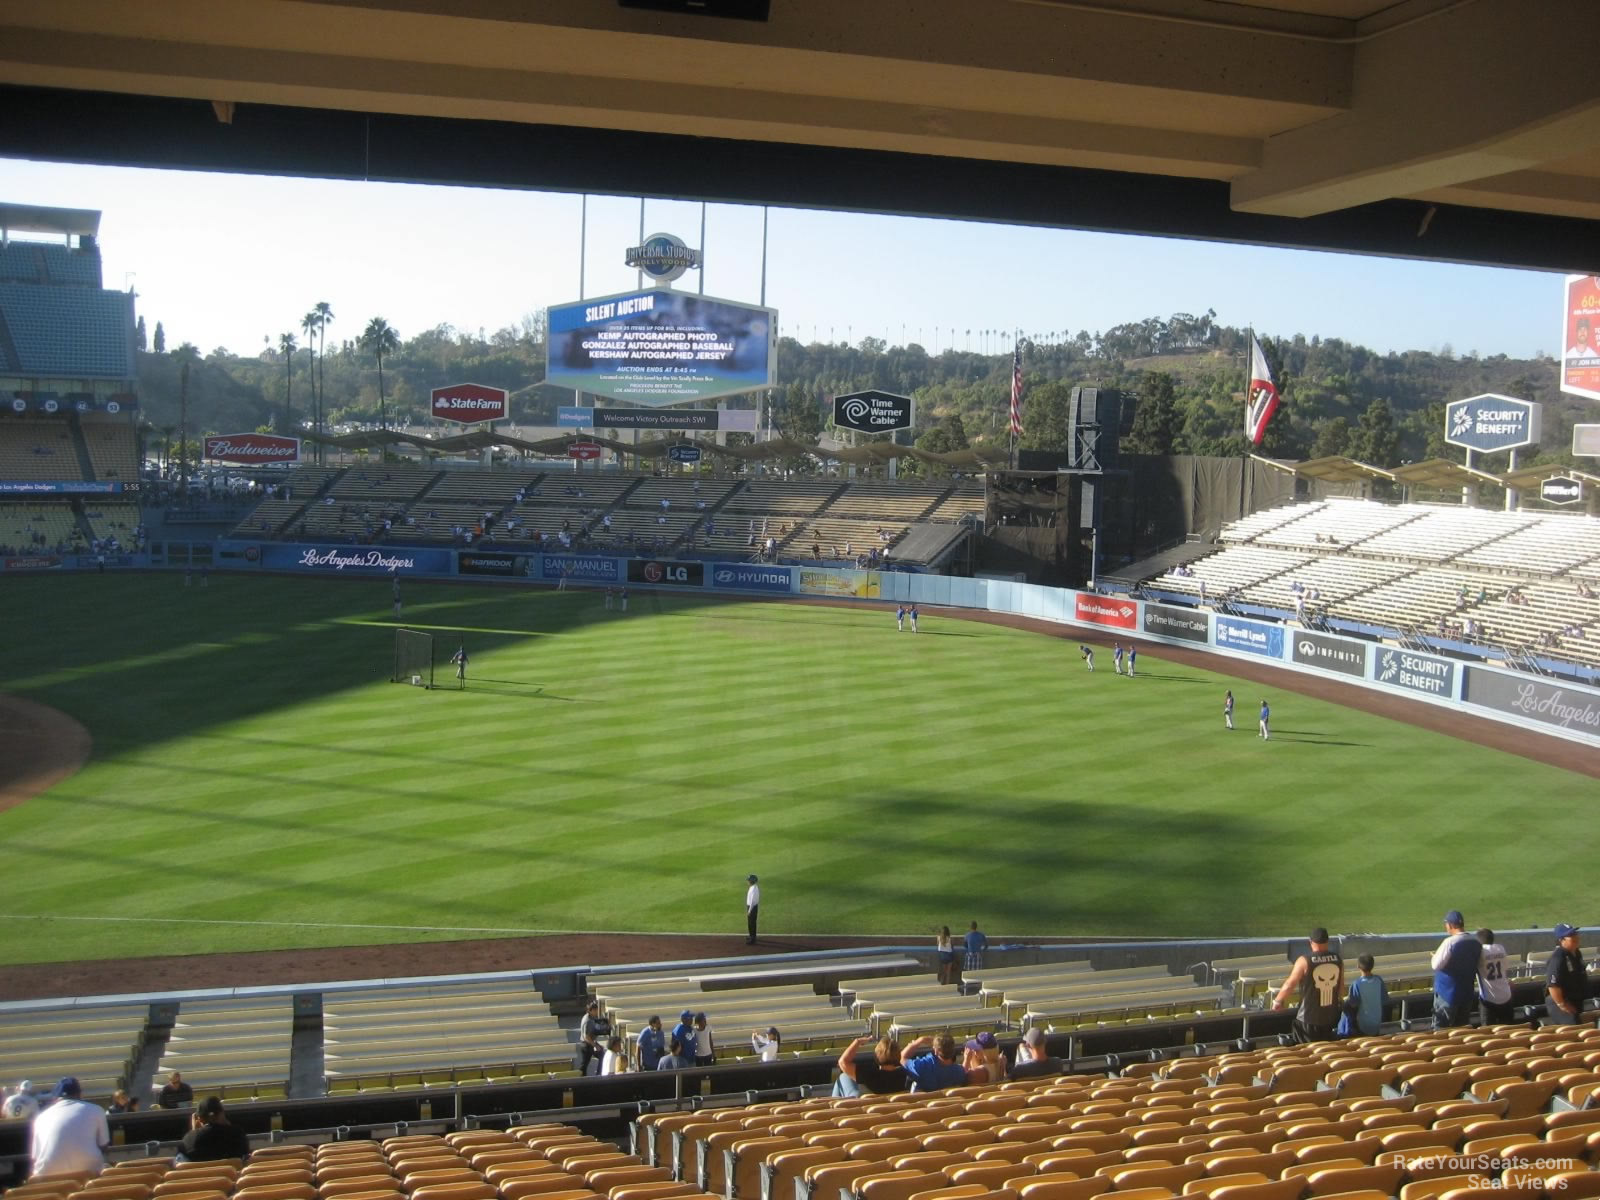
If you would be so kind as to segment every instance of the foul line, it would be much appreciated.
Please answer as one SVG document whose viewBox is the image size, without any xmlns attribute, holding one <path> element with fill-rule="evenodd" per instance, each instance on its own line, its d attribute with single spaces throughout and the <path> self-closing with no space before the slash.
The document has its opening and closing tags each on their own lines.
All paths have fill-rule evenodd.
<svg viewBox="0 0 1600 1200">
<path fill-rule="evenodd" d="M 42 914 L 16 914 L 0 913 L 0 920 L 66 921 L 109 923 L 164 923 L 190 925 L 370 930 L 415 932 L 480 933 L 529 935 L 542 935 L 578 932 L 565 930 L 491 927 L 464 927 L 425 925 L 367 924 L 226 919 Z"/>
</svg>

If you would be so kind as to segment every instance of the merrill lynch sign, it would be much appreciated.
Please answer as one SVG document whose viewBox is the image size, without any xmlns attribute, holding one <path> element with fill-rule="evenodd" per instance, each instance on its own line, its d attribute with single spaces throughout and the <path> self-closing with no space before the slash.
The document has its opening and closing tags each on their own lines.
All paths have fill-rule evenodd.
<svg viewBox="0 0 1600 1200">
<path fill-rule="evenodd" d="M 1573 687 L 1501 674 L 1469 666 L 1466 681 L 1466 698 L 1469 703 L 1528 718 L 1564 729 L 1600 736 L 1600 695 Z"/>
</svg>

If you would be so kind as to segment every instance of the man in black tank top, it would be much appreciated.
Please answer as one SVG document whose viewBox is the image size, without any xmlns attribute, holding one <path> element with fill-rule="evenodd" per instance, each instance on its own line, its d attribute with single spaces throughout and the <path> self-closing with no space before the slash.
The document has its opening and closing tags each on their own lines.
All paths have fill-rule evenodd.
<svg viewBox="0 0 1600 1200">
<path fill-rule="evenodd" d="M 1273 1000 L 1272 1010 L 1282 1010 L 1287 999 L 1298 986 L 1300 996 L 1293 1027 L 1294 1038 L 1300 1042 L 1328 1040 L 1333 1039 L 1345 996 L 1343 961 L 1339 955 L 1331 950 L 1327 930 L 1317 926 L 1309 935 L 1309 953 L 1298 958 Z"/>
</svg>

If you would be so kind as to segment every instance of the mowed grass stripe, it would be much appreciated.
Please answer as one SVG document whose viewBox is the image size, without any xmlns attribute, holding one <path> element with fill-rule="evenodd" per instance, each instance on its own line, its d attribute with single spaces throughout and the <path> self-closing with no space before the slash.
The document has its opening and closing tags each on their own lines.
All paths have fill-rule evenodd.
<svg viewBox="0 0 1600 1200">
<path fill-rule="evenodd" d="M 1429 928 L 1442 908 L 1460 904 L 1491 924 L 1539 923 L 1567 899 L 1546 858 L 1568 801 L 1590 794 L 1592 781 L 1271 688 L 1279 734 L 1267 745 L 1253 737 L 1258 686 L 1144 654 L 1142 679 L 1082 670 L 1075 641 L 934 617 L 913 637 L 882 612 L 672 597 L 607 614 L 597 594 L 407 584 L 407 621 L 438 626 L 439 691 L 389 685 L 388 582 L 215 577 L 206 594 L 151 576 L 6 580 L 0 616 L 29 629 L 15 655 L 16 690 L 79 716 L 96 735 L 96 761 L 47 795 L 0 816 L 0 869 L 31 882 L 8 902 L 12 914 L 176 916 L 195 911 L 305 925 L 140 928 L 19 920 L 0 926 L 0 951 L 11 960 L 408 939 L 407 933 L 312 928 L 312 924 L 739 930 L 744 874 L 762 873 L 769 929 L 893 933 L 977 917 L 996 933 L 1287 933 L 1314 919 L 1342 928 Z M 1477 870 L 1485 831 L 1511 822 L 1520 835 L 1498 850 L 1494 879 Z M 443 660 L 464 637 L 473 657 L 467 692 L 455 692 Z M 97 619 L 106 610 L 141 614 L 137 638 Z M 1222 729 L 1221 694 L 1234 688 L 1239 731 Z M 973 876 L 973 859 L 1005 867 Z"/>
</svg>

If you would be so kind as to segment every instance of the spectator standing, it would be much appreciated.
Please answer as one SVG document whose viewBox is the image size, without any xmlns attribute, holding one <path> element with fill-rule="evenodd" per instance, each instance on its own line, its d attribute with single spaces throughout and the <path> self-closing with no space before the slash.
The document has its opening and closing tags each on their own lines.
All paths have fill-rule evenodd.
<svg viewBox="0 0 1600 1200">
<path fill-rule="evenodd" d="M 607 1041 L 599 1073 L 603 1076 L 626 1073 L 628 1069 L 623 1040 L 620 1036 L 612 1036 Z"/>
<path fill-rule="evenodd" d="M 1309 952 L 1299 957 L 1274 998 L 1271 1006 L 1274 1011 L 1282 1010 L 1289 996 L 1299 989 L 1299 1002 L 1293 1024 L 1293 1035 L 1297 1042 L 1332 1040 L 1345 998 L 1343 959 L 1330 949 L 1327 929 L 1317 926 L 1308 936 Z"/>
<path fill-rule="evenodd" d="M 1577 1025 L 1587 996 L 1587 975 L 1579 947 L 1579 928 L 1562 922 L 1554 930 L 1557 946 L 1547 963 L 1545 975 L 1547 1023 Z"/>
<path fill-rule="evenodd" d="M 708 1023 L 707 1016 L 703 1011 L 695 1014 L 693 1023 L 696 1037 L 694 1060 L 696 1066 L 706 1067 L 713 1066 L 715 1062 L 715 1052 L 713 1035 Z"/>
<path fill-rule="evenodd" d="M 33 1093 L 33 1086 L 31 1080 L 23 1080 L 17 1086 L 16 1090 L 0 1102 L 0 1118 L 30 1120 L 40 1112 L 40 1105 Z"/>
<path fill-rule="evenodd" d="M 657 1065 L 657 1070 L 676 1070 L 692 1068 L 694 1064 L 691 1058 L 686 1055 L 685 1048 L 680 1040 L 674 1037 L 669 1044 L 669 1053 L 661 1058 Z"/>
<path fill-rule="evenodd" d="M 693 1060 L 697 1053 L 696 1033 L 693 1024 L 693 1012 L 685 1009 L 680 1015 L 679 1022 L 671 1032 L 671 1041 L 678 1043 L 684 1056 L 689 1060 L 689 1065 L 693 1065 Z"/>
<path fill-rule="evenodd" d="M 183 1080 L 180 1072 L 173 1071 L 159 1093 L 157 1099 L 157 1106 L 166 1109 L 173 1109 L 193 1103 L 194 1094 L 191 1086 Z"/>
<path fill-rule="evenodd" d="M 612 1024 L 608 1016 L 602 1012 L 598 1000 L 590 1000 L 587 1005 L 585 1015 L 580 1025 L 581 1043 L 586 1043 L 590 1050 L 590 1057 L 602 1054 L 612 1035 Z M 586 1074 L 592 1073 L 589 1069 L 587 1058 L 578 1067 Z"/>
<path fill-rule="evenodd" d="M 1370 953 L 1358 956 L 1359 977 L 1351 983 L 1347 1001 L 1347 1034 L 1373 1036 L 1380 1033 L 1388 1002 L 1387 986 L 1382 977 L 1375 974 L 1375 959 Z"/>
<path fill-rule="evenodd" d="M 82 1100 L 80 1080 L 69 1076 L 61 1079 L 52 1094 L 54 1102 L 40 1112 L 33 1122 L 31 1130 L 32 1179 L 80 1173 L 97 1176 L 105 1166 L 105 1151 L 111 1140 L 105 1110 Z"/>
<path fill-rule="evenodd" d="M 1469 1020 L 1471 1001 L 1482 951 L 1482 943 L 1464 931 L 1464 919 L 1460 911 L 1452 909 L 1445 914 L 1444 921 L 1447 935 L 1430 959 L 1434 974 L 1433 1026 L 1435 1030 L 1465 1025 Z"/>
<path fill-rule="evenodd" d="M 964 971 L 981 970 L 988 939 L 979 929 L 977 921 L 973 919 L 964 938 L 964 948 L 965 954 Z"/>
<path fill-rule="evenodd" d="M 637 1057 L 641 1070 L 656 1070 L 661 1058 L 666 1054 L 666 1040 L 659 1015 L 651 1015 L 645 1028 L 640 1031 L 637 1040 Z"/>
<path fill-rule="evenodd" d="M 758 876 L 752 873 L 747 876 L 747 891 L 745 901 L 747 912 L 747 945 L 755 945 L 757 941 L 758 919 L 761 892 L 758 881 Z"/>
<path fill-rule="evenodd" d="M 177 1161 L 200 1162 L 230 1159 L 249 1160 L 250 1150 L 248 1135 L 228 1121 L 220 1097 L 208 1095 L 193 1113 L 191 1129 L 181 1141 Z"/>
<path fill-rule="evenodd" d="M 781 1047 L 781 1035 L 777 1027 L 769 1027 L 765 1034 L 758 1031 L 752 1031 L 751 1039 L 752 1047 L 763 1062 L 772 1062 L 777 1060 Z"/>
<path fill-rule="evenodd" d="M 1496 941 L 1494 932 L 1486 927 L 1477 930 L 1475 936 L 1482 946 L 1477 975 L 1477 981 L 1482 1025 L 1508 1024 L 1512 1019 L 1512 988 L 1506 969 L 1507 950 Z"/>
<path fill-rule="evenodd" d="M 956 1059 L 956 1048 L 953 1038 L 946 1032 L 936 1036 L 924 1035 L 903 1047 L 901 1061 L 913 1092 L 923 1092 L 966 1085 L 967 1073 Z"/>
<path fill-rule="evenodd" d="M 955 955 L 952 935 L 948 925 L 944 925 L 936 938 L 936 949 L 938 964 L 938 978 L 940 985 L 949 984 L 952 980 L 955 964 Z"/>
</svg>

